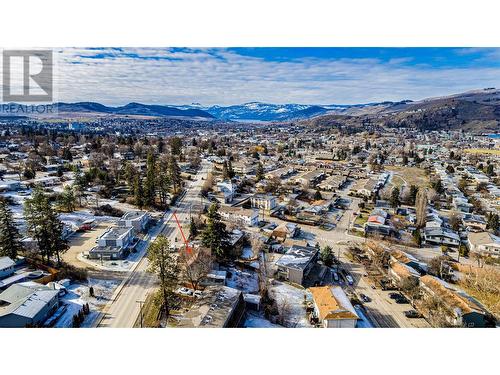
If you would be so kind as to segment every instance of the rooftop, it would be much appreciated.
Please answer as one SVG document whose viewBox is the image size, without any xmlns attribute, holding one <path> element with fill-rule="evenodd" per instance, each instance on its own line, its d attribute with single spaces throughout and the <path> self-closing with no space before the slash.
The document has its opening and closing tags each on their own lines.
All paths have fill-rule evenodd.
<svg viewBox="0 0 500 375">
<path fill-rule="evenodd" d="M 320 320 L 347 319 L 357 319 L 359 318 L 355 311 L 355 310 L 344 291 L 339 287 L 324 286 L 322 287 L 314 287 L 308 288 L 313 296 L 314 301 L 319 311 L 319 316 Z"/>
<path fill-rule="evenodd" d="M 276 265 L 285 267 L 289 268 L 300 269 L 305 269 L 319 250 L 313 247 L 308 247 L 293 245 L 276 263 Z"/>
</svg>

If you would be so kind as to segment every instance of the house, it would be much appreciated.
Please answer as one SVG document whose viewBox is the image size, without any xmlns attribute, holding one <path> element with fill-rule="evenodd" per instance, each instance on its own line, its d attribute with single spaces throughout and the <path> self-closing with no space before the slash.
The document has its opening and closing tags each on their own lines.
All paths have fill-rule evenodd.
<svg viewBox="0 0 500 375">
<path fill-rule="evenodd" d="M 0 181 L 0 191 L 17 191 L 21 189 L 22 187 L 21 182 L 16 180 L 2 180 L 4 181 Z"/>
<path fill-rule="evenodd" d="M 241 208 L 239 207 L 235 207 L 221 206 L 220 211 L 221 217 L 228 221 L 239 223 L 249 226 L 257 226 L 259 222 L 258 216 L 258 212 L 257 210 Z"/>
<path fill-rule="evenodd" d="M 29 326 L 41 326 L 45 320 L 57 310 L 59 302 L 58 296 L 59 290 L 52 289 L 47 286 L 33 282 L 14 284 L 0 294 L 0 327 L 21 328 Z"/>
<path fill-rule="evenodd" d="M 203 291 L 202 295 L 190 309 L 180 317 L 176 326 L 182 328 L 235 328 L 240 326 L 244 318 L 245 312 L 245 303 L 242 292 L 237 289 L 220 285 L 218 286 L 209 286 Z"/>
<path fill-rule="evenodd" d="M 345 176 L 338 174 L 340 175 L 334 175 L 330 176 L 323 181 L 317 186 L 322 190 L 331 191 L 335 191 L 342 188 L 345 184 L 347 182 L 347 178 Z"/>
<path fill-rule="evenodd" d="M 276 197 L 275 197 L 271 195 L 255 194 L 250 198 L 251 202 L 251 206 L 252 208 L 263 209 L 268 211 L 273 210 L 276 206 Z"/>
<path fill-rule="evenodd" d="M 118 226 L 123 227 L 130 227 L 134 228 L 138 232 L 143 232 L 145 231 L 150 220 L 151 216 L 148 212 L 142 211 L 131 211 L 126 213 L 122 216 L 118 222 Z"/>
<path fill-rule="evenodd" d="M 425 228 L 423 234 L 423 243 L 427 244 L 436 245 L 454 246 L 458 247 L 460 244 L 460 238 L 458 234 L 450 229 L 444 228 Z"/>
<path fill-rule="evenodd" d="M 217 188 L 219 192 L 223 194 L 224 198 L 224 203 L 231 203 L 233 200 L 236 193 L 236 189 L 232 182 L 228 181 L 217 182 Z"/>
<path fill-rule="evenodd" d="M 412 279 L 416 280 L 420 277 L 420 273 L 412 267 L 404 263 L 398 261 L 394 261 L 390 263 L 389 270 L 389 276 L 397 283 L 399 283 L 406 279 Z"/>
<path fill-rule="evenodd" d="M 135 237 L 134 234 L 134 228 L 130 227 L 112 227 L 105 232 L 98 240 L 98 245 L 89 251 L 89 258 L 94 259 L 105 259 L 109 260 L 114 259 L 123 259 L 128 253 L 130 247 Z"/>
<path fill-rule="evenodd" d="M 293 245 L 287 252 L 276 261 L 278 278 L 301 285 L 308 274 L 318 259 L 319 252 L 317 248 L 311 247 L 306 247 L 297 245 Z"/>
<path fill-rule="evenodd" d="M 0 280 L 10 276 L 14 273 L 15 262 L 10 258 L 8 257 L 0 257 Z"/>
<path fill-rule="evenodd" d="M 468 242 L 469 248 L 471 252 L 478 253 L 498 258 L 500 255 L 500 238 L 488 232 L 481 232 L 477 233 L 468 233 Z"/>
<path fill-rule="evenodd" d="M 438 299 L 445 306 L 448 313 L 446 320 L 450 325 L 460 327 L 487 327 L 489 324 L 489 313 L 475 300 L 464 292 L 456 289 L 444 281 L 436 277 L 429 275 L 425 275 L 420 278 L 420 285 L 424 298 L 434 297 Z"/>
<path fill-rule="evenodd" d="M 283 223 L 278 226 L 272 231 L 271 237 L 275 239 L 283 242 L 284 241 L 288 238 L 293 238 L 299 234 L 300 232 L 300 227 L 297 225 L 293 223 Z"/>
<path fill-rule="evenodd" d="M 313 287 L 309 288 L 314 300 L 314 314 L 324 328 L 354 328 L 359 318 L 354 308 L 349 299 L 341 287 L 324 286 L 322 287 Z"/>
<path fill-rule="evenodd" d="M 466 227 L 468 231 L 473 232 L 481 232 L 486 230 L 487 224 L 487 223 L 483 216 L 471 214 L 465 214 L 462 220 L 465 227 Z"/>
<path fill-rule="evenodd" d="M 200 283 L 200 286 L 206 287 L 207 286 L 221 285 L 225 285 L 227 276 L 227 271 L 223 270 L 213 270 L 203 278 Z"/>
</svg>

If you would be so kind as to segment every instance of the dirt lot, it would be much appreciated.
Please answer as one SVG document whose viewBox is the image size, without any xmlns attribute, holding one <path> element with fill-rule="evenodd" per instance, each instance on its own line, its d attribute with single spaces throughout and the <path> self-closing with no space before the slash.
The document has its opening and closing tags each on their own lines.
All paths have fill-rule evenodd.
<svg viewBox="0 0 500 375">
<path fill-rule="evenodd" d="M 70 238 L 68 251 L 63 255 L 63 260 L 68 263 L 74 266 L 79 268 L 92 269 L 92 266 L 79 260 L 77 257 L 77 255 L 83 252 L 88 251 L 93 248 L 96 244 L 96 239 L 102 235 L 109 227 L 112 224 L 108 223 L 101 223 L 89 231 L 76 233 Z"/>
<path fill-rule="evenodd" d="M 415 167 L 405 167 L 393 166 L 389 166 L 385 168 L 389 171 L 394 172 L 393 181 L 390 182 L 399 187 L 403 185 L 411 186 L 409 185 L 424 186 L 429 186 L 429 178 L 425 174 L 425 173 L 422 169 Z"/>
</svg>

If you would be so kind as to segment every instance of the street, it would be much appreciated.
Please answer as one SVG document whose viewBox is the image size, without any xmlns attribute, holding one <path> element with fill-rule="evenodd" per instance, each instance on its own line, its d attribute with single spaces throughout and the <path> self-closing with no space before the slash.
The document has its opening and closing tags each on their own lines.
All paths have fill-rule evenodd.
<svg viewBox="0 0 500 375">
<path fill-rule="evenodd" d="M 152 228 L 145 241 L 142 251 L 142 258 L 136 266 L 123 281 L 117 289 L 111 300 L 104 309 L 102 317 L 97 323 L 97 327 L 122 328 L 133 327 L 140 313 L 140 305 L 138 301 L 144 301 L 149 293 L 155 289 L 155 277 L 147 272 L 148 262 L 147 258 L 145 257 L 149 243 L 155 239 L 157 235 L 162 234 L 169 238 L 171 244 L 176 245 L 175 238 L 182 243 L 182 237 L 179 231 L 171 211 L 169 211 L 156 227 Z M 203 161 L 202 166 L 192 182 L 188 182 L 185 193 L 171 209 L 176 211 L 177 217 L 181 223 L 188 222 L 191 207 L 196 203 L 200 203 L 200 192 L 204 182 L 201 177 L 206 178 L 210 164 Z"/>
</svg>

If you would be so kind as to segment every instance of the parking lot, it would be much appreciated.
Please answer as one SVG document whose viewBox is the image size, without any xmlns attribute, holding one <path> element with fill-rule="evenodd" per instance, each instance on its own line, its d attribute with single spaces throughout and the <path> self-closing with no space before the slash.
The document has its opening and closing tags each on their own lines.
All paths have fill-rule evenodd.
<svg viewBox="0 0 500 375">
<path fill-rule="evenodd" d="M 69 242 L 69 248 L 66 253 L 64 253 L 62 257 L 65 262 L 76 267 L 81 268 L 89 269 L 93 268 L 89 264 L 82 261 L 78 259 L 78 255 L 83 252 L 87 252 L 91 250 L 96 245 L 96 241 L 109 227 L 111 223 L 100 223 L 91 229 L 91 230 L 82 232 L 78 232 L 71 236 Z"/>
</svg>

